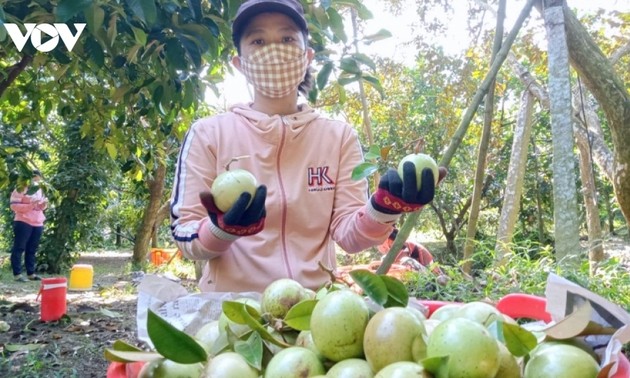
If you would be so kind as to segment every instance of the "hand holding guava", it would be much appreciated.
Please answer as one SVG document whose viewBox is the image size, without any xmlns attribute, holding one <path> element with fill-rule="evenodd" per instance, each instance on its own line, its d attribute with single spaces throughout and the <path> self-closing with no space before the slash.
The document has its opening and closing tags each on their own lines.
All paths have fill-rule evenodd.
<svg viewBox="0 0 630 378">
<path fill-rule="evenodd" d="M 447 172 L 446 168 L 442 167 L 438 167 L 434 160 L 427 155 L 421 154 L 412 154 L 402 159 L 397 170 L 391 168 L 382 176 L 377 189 L 371 199 L 372 206 L 378 211 L 389 214 L 393 214 L 416 211 L 433 200 L 435 193 L 435 189 L 439 183 L 446 176 Z M 434 174 L 438 175 L 437 179 Z"/>
<path fill-rule="evenodd" d="M 265 184 L 257 187 L 253 195 L 246 191 L 242 192 L 234 203 L 227 211 L 223 212 L 217 207 L 212 193 L 207 191 L 200 193 L 200 199 L 202 204 L 206 209 L 213 224 L 224 231 L 232 235 L 243 236 L 253 235 L 261 231 L 264 227 L 264 223 L 266 214 L 265 207 L 265 202 L 267 191 Z"/>
</svg>

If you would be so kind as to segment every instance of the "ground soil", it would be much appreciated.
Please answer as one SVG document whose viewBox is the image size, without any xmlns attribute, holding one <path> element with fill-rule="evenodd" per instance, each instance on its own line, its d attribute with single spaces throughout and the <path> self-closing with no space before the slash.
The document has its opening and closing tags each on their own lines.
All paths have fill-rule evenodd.
<svg viewBox="0 0 630 378">
<path fill-rule="evenodd" d="M 92 290 L 84 291 L 67 290 L 67 314 L 58 321 L 40 322 L 40 303 L 36 298 L 42 282 L 16 282 L 5 271 L 0 280 L 0 320 L 5 322 L 11 327 L 7 332 L 0 332 L 0 377 L 64 377 L 86 378 L 91 377 L 105 377 L 108 364 L 104 357 L 104 352 L 115 340 L 124 340 L 134 345 L 144 347 L 136 338 L 136 285 L 129 271 L 131 252 L 96 252 L 83 254 L 77 263 L 88 264 L 99 268 L 94 270 Z M 194 282 L 190 281 L 182 284 L 194 286 Z M 0 258 L 8 258 L 8 253 Z"/>
<path fill-rule="evenodd" d="M 67 291 L 67 314 L 60 321 L 44 323 L 40 321 L 40 304 L 36 297 L 41 284 L 37 282 L 22 283 L 13 281 L 10 272 L 2 271 L 0 278 L 0 323 L 4 320 L 11 328 L 7 331 L 0 331 L 0 377 L 22 378 L 43 377 L 77 377 L 81 378 L 104 377 L 109 364 L 104 357 L 104 352 L 115 340 L 124 340 L 136 346 L 144 347 L 136 338 L 136 289 L 129 268 L 131 254 L 127 252 L 96 252 L 83 254 L 77 263 L 90 264 L 96 267 L 93 279 L 93 289 L 89 291 Z M 618 257 L 621 263 L 630 269 L 630 246 L 626 240 L 615 239 L 605 242 L 606 254 Z M 180 284 L 194 291 L 195 281 L 185 279 Z M 9 254 L 4 254 L 0 259 L 8 259 Z"/>
</svg>

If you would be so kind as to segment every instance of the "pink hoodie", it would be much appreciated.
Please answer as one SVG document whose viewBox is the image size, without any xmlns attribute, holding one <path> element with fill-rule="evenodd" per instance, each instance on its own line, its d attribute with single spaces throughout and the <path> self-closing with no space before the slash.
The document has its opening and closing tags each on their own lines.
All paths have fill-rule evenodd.
<svg viewBox="0 0 630 378">
<path fill-rule="evenodd" d="M 43 226 L 44 222 L 46 218 L 43 211 L 47 206 L 47 201 L 41 189 L 31 195 L 26 194 L 26 189 L 20 193 L 16 190 L 13 191 L 10 198 L 10 209 L 15 212 L 14 221 L 21 221 L 35 227 Z"/>
<path fill-rule="evenodd" d="M 317 289 L 330 278 L 319 266 L 319 262 L 330 268 L 336 267 L 335 242 L 347 252 L 354 253 L 382 243 L 392 230 L 392 224 L 399 216 L 379 213 L 369 205 L 367 179 L 356 181 L 351 178 L 352 170 L 363 161 L 362 152 L 355 130 L 345 123 L 324 118 L 306 105 L 301 105 L 301 112 L 286 116 L 269 116 L 243 104 L 232 107 L 229 112 L 197 121 L 189 130 L 183 142 L 178 160 L 171 204 L 172 231 L 175 241 L 186 257 L 196 260 L 208 260 L 199 284 L 203 291 L 261 291 L 274 280 L 287 277 L 299 281 L 306 287 Z M 268 186 L 265 227 L 259 234 L 239 238 L 224 232 L 213 225 L 199 199 L 200 192 L 209 190 L 215 177 L 225 170 L 224 166 L 231 158 L 242 155 L 251 156 L 231 164 L 231 168 L 241 168 L 252 172 L 260 184 Z"/>
</svg>

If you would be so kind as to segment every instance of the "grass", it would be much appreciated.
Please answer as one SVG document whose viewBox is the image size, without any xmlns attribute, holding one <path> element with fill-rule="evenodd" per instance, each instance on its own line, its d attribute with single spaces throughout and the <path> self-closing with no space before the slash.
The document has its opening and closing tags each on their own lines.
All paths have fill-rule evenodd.
<svg viewBox="0 0 630 378">
<path fill-rule="evenodd" d="M 630 308 L 630 276 L 618 259 L 614 257 L 602 262 L 593 276 L 589 275 L 589 266 L 585 256 L 580 266 L 566 267 L 556 263 L 550 248 L 540 248 L 536 246 L 513 248 L 512 254 L 505 265 L 497 268 L 492 267 L 494 247 L 479 245 L 473 258 L 476 267 L 470 276 L 463 275 L 459 266 L 446 266 L 442 267 L 450 279 L 445 286 L 437 284 L 435 275 L 410 273 L 405 281 L 411 296 L 424 299 L 466 302 L 484 299 L 497 300 L 509 293 L 525 293 L 544 296 L 547 278 L 550 273 L 554 273 L 571 281 L 603 297 L 627 310 Z"/>
</svg>

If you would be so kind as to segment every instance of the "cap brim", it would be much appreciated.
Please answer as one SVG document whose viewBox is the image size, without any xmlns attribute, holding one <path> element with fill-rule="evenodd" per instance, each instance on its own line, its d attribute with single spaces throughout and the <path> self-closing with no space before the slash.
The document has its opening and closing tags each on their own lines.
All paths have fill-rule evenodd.
<svg viewBox="0 0 630 378">
<path fill-rule="evenodd" d="M 232 28 L 233 30 L 233 36 L 241 35 L 247 20 L 261 13 L 271 12 L 275 12 L 284 14 L 291 18 L 303 31 L 309 31 L 305 20 L 302 14 L 298 13 L 295 9 L 283 4 L 271 2 L 254 4 L 253 4 L 237 16 L 233 22 Z"/>
</svg>

